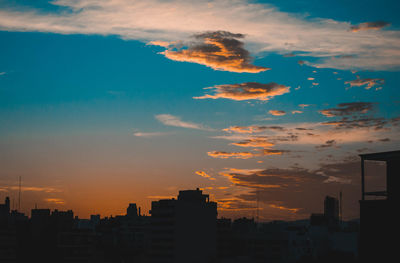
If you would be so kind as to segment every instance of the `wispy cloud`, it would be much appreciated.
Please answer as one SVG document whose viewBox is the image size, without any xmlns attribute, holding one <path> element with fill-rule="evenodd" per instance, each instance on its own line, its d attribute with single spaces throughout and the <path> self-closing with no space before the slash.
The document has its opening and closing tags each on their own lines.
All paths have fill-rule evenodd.
<svg viewBox="0 0 400 263">
<path fill-rule="evenodd" d="M 60 198 L 45 198 L 44 200 L 49 203 L 51 203 L 59 205 L 63 205 L 65 204 L 65 200 L 64 200 Z"/>
<path fill-rule="evenodd" d="M 217 85 L 213 87 L 206 89 L 211 89 L 214 91 L 214 95 L 207 94 L 203 96 L 198 97 L 194 97 L 194 99 L 215 99 L 222 98 L 240 101 L 245 100 L 257 100 L 266 101 L 276 96 L 284 94 L 289 92 L 290 87 L 275 83 L 271 83 L 265 84 L 254 82 L 246 82 L 248 83 L 235 84 L 231 84 Z"/>
<path fill-rule="evenodd" d="M 204 126 L 200 124 L 190 122 L 182 121 L 179 117 L 168 114 L 158 114 L 160 115 L 156 115 L 155 118 L 165 125 L 170 126 L 185 128 L 192 129 L 203 130 L 207 130 L 209 131 L 213 129 Z"/>
<path fill-rule="evenodd" d="M 133 135 L 139 137 L 149 138 L 163 136 L 171 134 L 172 133 L 162 132 L 134 132 Z"/>
<path fill-rule="evenodd" d="M 390 23 L 383 21 L 375 21 L 373 22 L 369 22 L 361 23 L 357 25 L 351 26 L 350 29 L 352 32 L 356 32 L 364 30 L 378 30 L 390 25 Z"/>
<path fill-rule="evenodd" d="M 385 22 L 366 23 L 352 27 L 360 32 L 354 33 L 348 30 L 352 25 L 346 22 L 320 18 L 310 18 L 280 11 L 275 6 L 268 4 L 258 4 L 244 0 L 230 1 L 184 1 L 174 0 L 170 1 L 156 0 L 139 1 L 123 0 L 114 1 L 90 0 L 57 0 L 49 3 L 59 7 L 63 11 L 43 12 L 38 9 L 21 8 L 22 11 L 17 11 L 18 7 L 4 8 L 0 11 L 0 29 L 11 31 L 29 31 L 50 32 L 64 34 L 84 34 L 117 35 L 124 39 L 140 40 L 147 43 L 151 41 L 162 41 L 166 43 L 183 41 L 190 49 L 199 43 L 192 43 L 191 35 L 202 35 L 198 32 L 234 32 L 246 35 L 246 49 L 255 54 L 262 54 L 266 52 L 275 52 L 281 54 L 295 53 L 299 56 L 314 57 L 312 65 L 322 68 L 327 67 L 345 69 L 395 69 L 400 67 L 400 54 L 398 50 L 400 43 L 400 33 L 395 30 L 361 30 L 377 28 L 387 25 Z M 215 46 L 224 53 L 231 52 L 230 45 L 205 33 L 200 38 L 206 46 L 210 47 L 210 53 L 217 52 Z M 208 60 L 196 54 L 197 59 L 196 63 L 210 63 L 214 59 Z M 178 49 L 175 53 L 165 52 L 171 57 L 189 52 Z M 245 69 L 250 63 L 246 56 L 242 65 Z M 249 69 L 260 70 L 266 69 L 249 66 Z M 232 53 L 228 57 L 237 57 Z M 229 36 L 237 41 L 237 37 Z M 215 67 L 223 67 L 217 63 Z M 236 44 L 237 47 L 245 48 Z M 239 65 L 235 64 L 232 69 Z"/>
<path fill-rule="evenodd" d="M 198 175 L 199 175 L 204 178 L 206 178 L 210 180 L 215 180 L 215 178 L 214 178 L 204 171 L 198 171 L 194 172 Z"/>
<path fill-rule="evenodd" d="M 280 126 L 266 126 L 252 125 L 250 126 L 231 126 L 227 128 L 223 129 L 223 131 L 230 133 L 235 133 L 250 134 L 262 132 L 267 130 L 284 131 L 285 129 L 284 127 Z"/>
<path fill-rule="evenodd" d="M 21 191 L 41 192 L 50 193 L 58 193 L 63 192 L 63 190 L 55 187 L 46 187 L 28 186 L 21 186 Z M 17 191 L 19 190 L 19 186 L 4 186 L 0 187 L 3 191 Z"/>
<path fill-rule="evenodd" d="M 382 85 L 385 83 L 384 79 L 376 78 L 367 78 L 361 79 L 359 78 L 354 80 L 348 81 L 346 81 L 345 84 L 349 84 L 351 86 L 349 87 L 359 86 L 357 87 L 364 86 L 365 86 L 365 89 L 370 89 L 375 86 L 378 85 Z"/>
<path fill-rule="evenodd" d="M 228 158 L 243 159 L 247 159 L 252 158 L 255 156 L 254 153 L 248 152 L 234 152 L 216 151 L 210 151 L 212 152 L 207 152 L 208 155 L 214 158 L 226 159 Z"/>
<path fill-rule="evenodd" d="M 252 137 L 247 139 L 246 139 L 239 142 L 230 143 L 233 145 L 243 147 L 265 148 L 267 148 L 273 146 L 275 144 L 268 140 L 268 137 Z"/>
</svg>

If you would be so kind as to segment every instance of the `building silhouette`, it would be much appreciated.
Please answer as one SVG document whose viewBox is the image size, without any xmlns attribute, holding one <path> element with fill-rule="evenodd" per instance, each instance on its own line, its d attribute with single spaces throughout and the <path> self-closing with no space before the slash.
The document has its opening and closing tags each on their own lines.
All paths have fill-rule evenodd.
<svg viewBox="0 0 400 263">
<path fill-rule="evenodd" d="M 0 263 L 42 262 L 81 263 L 137 263 L 168 262 L 179 263 L 184 262 L 205 263 L 209 262 L 222 263 L 262 263 L 266 262 L 285 263 L 310 262 L 355 262 L 357 249 L 358 222 L 349 222 L 333 227 L 329 224 L 329 217 L 333 223 L 338 221 L 338 199 L 327 196 L 324 201 L 324 213 L 319 216 L 321 223 L 316 223 L 312 220 L 259 222 L 251 218 L 244 217 L 235 219 L 221 218 L 217 219 L 217 203 L 210 201 L 209 196 L 198 189 L 179 191 L 178 198 L 164 199 L 152 202 L 150 216 L 142 215 L 140 208 L 134 203 L 130 203 L 126 210 L 126 214 L 101 218 L 100 215 L 91 215 L 89 219 L 81 219 L 73 214 L 72 210 L 64 211 L 32 208 L 30 218 L 15 210 L 10 212 L 8 197 L 0 207 L 0 217 L 4 219 L 0 225 Z M 364 233 L 371 230 L 367 226 Z"/>
<path fill-rule="evenodd" d="M 152 202 L 151 211 L 150 262 L 171 262 L 180 263 L 187 262 L 200 263 L 214 262 L 216 255 L 216 233 L 217 211 L 217 203 L 209 201 L 209 195 L 205 195 L 198 188 L 195 190 L 189 190 L 179 191 L 178 198 L 166 199 Z"/>
<path fill-rule="evenodd" d="M 397 233 L 398 225 L 396 213 L 399 203 L 398 179 L 400 175 L 400 151 L 393 151 L 389 152 L 385 152 L 365 154 L 361 154 L 361 190 L 362 194 L 360 202 L 360 238 L 359 245 L 361 262 L 389 262 L 397 258 L 395 254 L 397 242 Z M 386 189 L 382 191 L 370 192 L 365 192 L 365 161 L 381 161 L 386 163 Z"/>
</svg>

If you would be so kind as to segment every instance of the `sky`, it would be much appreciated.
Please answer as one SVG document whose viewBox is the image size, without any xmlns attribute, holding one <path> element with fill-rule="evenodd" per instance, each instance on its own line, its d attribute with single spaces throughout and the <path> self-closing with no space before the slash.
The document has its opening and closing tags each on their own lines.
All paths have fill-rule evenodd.
<svg viewBox="0 0 400 263">
<path fill-rule="evenodd" d="M 200 188 L 218 203 L 218 215 L 227 217 L 256 216 L 258 203 L 259 221 L 308 219 L 310 213 L 323 213 L 323 201 L 326 195 L 337 197 L 343 195 L 343 218 L 347 220 L 359 217 L 360 181 L 360 153 L 400 150 L 400 116 L 400 22 L 398 1 L 316 1 L 288 0 L 257 1 L 235 0 L 205 1 L 152 0 L 146 1 L 118 0 L 98 0 L 10 1 L 0 0 L 0 201 L 10 195 L 13 209 L 18 208 L 18 178 L 22 178 L 21 210 L 28 214 L 32 207 L 71 210 L 80 217 L 86 218 L 93 214 L 105 216 L 124 214 L 129 203 L 137 203 L 147 215 L 152 201 L 176 196 L 179 190 Z M 367 166 L 367 190 L 376 191 L 385 188 L 384 163 L 369 162 Z"/>
</svg>

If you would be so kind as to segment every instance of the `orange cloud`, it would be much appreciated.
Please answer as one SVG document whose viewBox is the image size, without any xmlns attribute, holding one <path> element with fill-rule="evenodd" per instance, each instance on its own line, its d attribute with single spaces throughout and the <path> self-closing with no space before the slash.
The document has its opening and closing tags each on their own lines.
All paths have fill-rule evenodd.
<svg viewBox="0 0 400 263">
<path fill-rule="evenodd" d="M 272 115 L 277 116 L 281 116 L 286 115 L 286 112 L 281 110 L 271 110 L 268 112 Z"/>
<path fill-rule="evenodd" d="M 303 111 L 295 110 L 294 111 L 293 109 L 292 114 L 299 114 L 303 113 Z"/>
<path fill-rule="evenodd" d="M 211 32 L 195 35 L 195 37 L 198 42 L 186 49 L 175 50 L 169 49 L 162 52 L 166 57 L 172 60 L 184 62 L 189 62 L 201 64 L 212 68 L 215 70 L 227 71 L 241 73 L 257 73 L 271 69 L 266 67 L 256 66 L 251 64 L 251 58 L 249 52 L 244 47 L 243 41 L 236 40 L 245 37 L 241 34 L 235 34 L 224 31 L 217 31 L 215 32 Z"/>
<path fill-rule="evenodd" d="M 274 146 L 274 143 L 272 143 L 265 138 L 263 137 L 253 137 L 255 138 L 251 138 L 238 142 L 234 143 L 230 143 L 233 145 L 243 147 L 249 147 L 262 148 Z"/>
<path fill-rule="evenodd" d="M 253 153 L 247 152 L 231 152 L 217 151 L 207 152 L 208 155 L 214 158 L 218 158 L 225 159 L 230 158 L 243 159 L 247 159 L 251 158 L 255 156 Z"/>
<path fill-rule="evenodd" d="M 66 202 L 62 199 L 58 198 L 45 198 L 47 199 L 43 199 L 47 202 L 52 203 L 60 205 L 64 205 L 65 203 Z"/>
<path fill-rule="evenodd" d="M 272 82 L 267 84 L 265 84 L 254 82 L 245 82 L 247 83 L 217 85 L 213 87 L 206 89 L 213 89 L 214 93 L 213 95 L 207 94 L 203 96 L 198 97 L 194 97 L 194 99 L 217 99 L 222 98 L 234 100 L 238 101 L 247 100 L 256 100 L 267 101 L 276 96 L 284 94 L 289 92 L 290 88 L 289 87 Z"/>
<path fill-rule="evenodd" d="M 263 155 L 282 155 L 283 153 L 287 153 L 290 152 L 286 150 L 282 150 L 268 149 L 263 149 L 262 152 Z"/>
<path fill-rule="evenodd" d="M 290 208 L 283 206 L 272 204 L 270 204 L 269 207 L 281 210 L 287 211 L 292 213 L 296 213 L 301 209 L 299 208 Z"/>
<path fill-rule="evenodd" d="M 212 177 L 205 172 L 203 171 L 197 171 L 195 172 L 198 176 L 199 175 L 210 180 L 214 180 L 216 179 Z"/>
<path fill-rule="evenodd" d="M 227 128 L 223 129 L 223 131 L 231 133 L 251 134 L 256 133 L 262 132 L 266 130 L 283 131 L 285 130 L 285 128 L 280 126 L 263 126 L 253 125 L 251 126 L 231 126 Z"/>
</svg>

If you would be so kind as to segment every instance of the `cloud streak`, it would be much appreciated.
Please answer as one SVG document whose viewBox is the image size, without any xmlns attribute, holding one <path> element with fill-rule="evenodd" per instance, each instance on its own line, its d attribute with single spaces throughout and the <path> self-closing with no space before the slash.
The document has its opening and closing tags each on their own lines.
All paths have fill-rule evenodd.
<svg viewBox="0 0 400 263">
<path fill-rule="evenodd" d="M 217 85 L 213 87 L 206 89 L 211 89 L 215 94 L 207 94 L 203 96 L 198 97 L 194 97 L 194 99 L 217 99 L 222 98 L 234 100 L 238 101 L 247 100 L 254 100 L 267 101 L 276 96 L 282 95 L 289 92 L 290 88 L 289 87 L 272 82 L 272 83 L 265 84 L 254 82 L 245 82 L 247 83 Z"/>
<path fill-rule="evenodd" d="M 385 83 L 384 79 L 376 78 L 367 78 L 361 79 L 359 78 L 354 80 L 348 81 L 346 81 L 345 84 L 349 84 L 351 87 L 358 86 L 356 87 L 365 86 L 365 89 L 370 89 L 375 86 L 378 85 L 382 85 Z"/>
<path fill-rule="evenodd" d="M 214 158 L 226 159 L 230 158 L 239 159 L 246 159 L 253 158 L 255 155 L 253 153 L 249 152 L 234 152 L 216 151 L 210 151 L 212 152 L 207 152 L 208 155 Z"/>
<path fill-rule="evenodd" d="M 210 131 L 211 129 L 203 126 L 203 125 L 195 123 L 182 121 L 179 117 L 168 114 L 158 114 L 160 115 L 155 115 L 155 118 L 159 121 L 165 125 L 170 126 L 185 128 L 189 129 L 206 130 Z"/>
<path fill-rule="evenodd" d="M 331 108 L 323 110 L 319 112 L 327 117 L 330 117 L 343 116 L 355 114 L 364 114 L 373 109 L 374 105 L 373 103 L 369 102 L 353 102 L 349 103 L 341 103 L 337 105 L 337 108 Z"/>
</svg>

